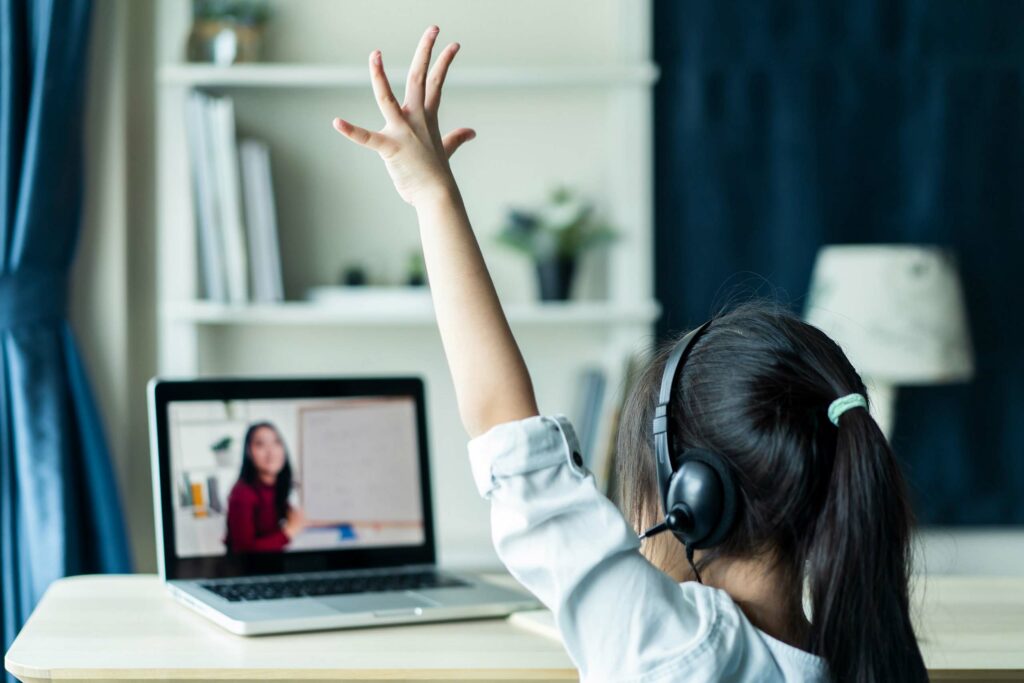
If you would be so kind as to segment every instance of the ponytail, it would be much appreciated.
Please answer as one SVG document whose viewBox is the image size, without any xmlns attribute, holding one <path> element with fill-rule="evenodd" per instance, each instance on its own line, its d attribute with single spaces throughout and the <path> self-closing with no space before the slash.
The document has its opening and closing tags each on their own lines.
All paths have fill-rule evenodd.
<svg viewBox="0 0 1024 683">
<path fill-rule="evenodd" d="M 819 330 L 777 307 L 749 304 L 719 315 L 692 349 L 673 393 L 673 437 L 681 444 L 722 453 L 736 477 L 742 511 L 722 545 L 706 551 L 701 564 L 715 563 L 716 558 L 773 557 L 790 591 L 791 608 L 798 615 L 805 580 L 811 593 L 810 623 L 794 624 L 794 632 L 806 633 L 804 648 L 826 660 L 834 683 L 902 682 L 925 683 L 927 675 L 909 616 L 909 563 L 912 516 L 902 475 L 888 443 L 859 397 L 839 402 L 829 417 L 829 404 L 853 391 L 865 395 L 863 382 L 838 345 Z M 637 381 L 622 417 L 618 456 L 622 503 L 637 528 L 643 528 L 660 508 L 650 452 L 650 423 L 667 351 L 658 355 Z"/>
<path fill-rule="evenodd" d="M 899 466 L 876 422 L 865 410 L 850 410 L 838 419 L 834 461 L 823 505 L 806 557 L 812 609 L 809 649 L 827 660 L 834 683 L 866 683 L 878 681 L 927 682 L 927 675 L 909 616 L 909 550 L 912 516 Z"/>
</svg>

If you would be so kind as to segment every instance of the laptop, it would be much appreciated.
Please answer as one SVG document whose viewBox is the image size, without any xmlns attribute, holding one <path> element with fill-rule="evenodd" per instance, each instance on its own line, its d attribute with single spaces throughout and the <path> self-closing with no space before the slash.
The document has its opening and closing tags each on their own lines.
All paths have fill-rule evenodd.
<svg viewBox="0 0 1024 683">
<path fill-rule="evenodd" d="M 162 580 L 173 597 L 233 633 L 248 635 L 503 616 L 517 610 L 537 608 L 537 601 L 524 592 L 495 585 L 471 574 L 440 570 L 436 564 L 423 383 L 417 378 L 353 379 L 209 379 L 189 381 L 151 380 L 148 391 L 158 560 Z"/>
</svg>

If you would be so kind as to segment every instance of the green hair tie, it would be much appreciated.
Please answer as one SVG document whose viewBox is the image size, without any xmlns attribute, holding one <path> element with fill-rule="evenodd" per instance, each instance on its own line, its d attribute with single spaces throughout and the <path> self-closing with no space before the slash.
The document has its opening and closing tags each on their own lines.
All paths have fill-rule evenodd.
<svg viewBox="0 0 1024 683">
<path fill-rule="evenodd" d="M 829 420 L 837 427 L 839 426 L 839 417 L 848 410 L 855 408 L 868 408 L 868 402 L 866 397 L 858 393 L 852 393 L 834 400 L 829 406 L 827 411 Z"/>
</svg>

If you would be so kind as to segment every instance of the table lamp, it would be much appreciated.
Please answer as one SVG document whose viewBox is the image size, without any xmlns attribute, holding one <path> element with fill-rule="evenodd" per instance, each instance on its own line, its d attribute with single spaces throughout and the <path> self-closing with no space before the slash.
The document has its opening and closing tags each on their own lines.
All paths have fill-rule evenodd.
<svg viewBox="0 0 1024 683">
<path fill-rule="evenodd" d="M 954 255 L 949 250 L 927 245 L 831 245 L 821 248 L 815 263 L 805 319 L 825 332 L 841 346 L 868 386 L 871 411 L 886 437 L 890 436 L 894 422 L 895 387 L 899 385 L 927 385 L 966 381 L 973 376 L 973 355 L 962 292 Z"/>
</svg>

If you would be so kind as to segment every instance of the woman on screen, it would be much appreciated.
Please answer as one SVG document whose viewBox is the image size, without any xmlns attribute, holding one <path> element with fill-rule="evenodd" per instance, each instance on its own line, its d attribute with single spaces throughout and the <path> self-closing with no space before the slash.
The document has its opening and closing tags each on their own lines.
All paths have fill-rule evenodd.
<svg viewBox="0 0 1024 683">
<path fill-rule="evenodd" d="M 283 439 L 275 426 L 267 421 L 251 424 L 245 436 L 241 471 L 228 499 L 226 547 L 232 553 L 273 552 L 282 550 L 307 526 L 302 511 L 289 505 L 288 498 L 292 488 L 292 473 Z"/>
</svg>

